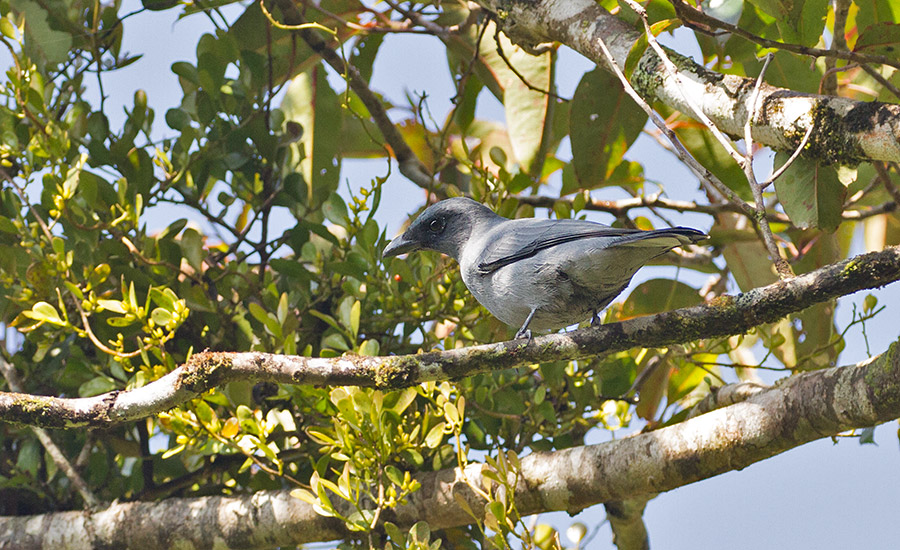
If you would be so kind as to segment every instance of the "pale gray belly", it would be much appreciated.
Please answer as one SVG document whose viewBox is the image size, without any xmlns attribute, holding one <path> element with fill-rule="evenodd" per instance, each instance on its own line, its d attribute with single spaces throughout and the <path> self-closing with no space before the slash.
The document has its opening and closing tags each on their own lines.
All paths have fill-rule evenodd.
<svg viewBox="0 0 900 550">
<path fill-rule="evenodd" d="M 541 254 L 534 257 L 508 265 L 486 275 L 468 274 L 465 282 L 477 300 L 497 318 L 514 328 L 519 328 L 533 309 L 537 310 L 528 328 L 536 330 L 555 330 L 584 321 L 607 306 L 627 285 L 630 278 L 622 281 L 619 273 L 609 280 L 592 270 L 595 276 L 586 278 L 583 270 L 567 270 L 567 264 L 541 262 Z M 594 270 L 602 269 L 594 265 Z"/>
</svg>

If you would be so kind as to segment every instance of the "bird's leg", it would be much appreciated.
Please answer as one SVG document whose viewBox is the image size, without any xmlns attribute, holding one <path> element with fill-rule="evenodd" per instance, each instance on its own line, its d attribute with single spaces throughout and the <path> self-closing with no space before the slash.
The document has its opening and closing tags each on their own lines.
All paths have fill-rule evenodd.
<svg viewBox="0 0 900 550">
<path fill-rule="evenodd" d="M 516 332 L 515 339 L 524 338 L 530 341 L 532 337 L 531 331 L 528 328 L 528 326 L 532 320 L 536 312 L 536 308 L 533 308 L 525 320 L 521 328 Z"/>
<path fill-rule="evenodd" d="M 592 327 L 596 327 L 600 326 L 602 322 L 599 315 L 600 311 L 594 311 L 591 318 L 590 326 Z"/>
</svg>

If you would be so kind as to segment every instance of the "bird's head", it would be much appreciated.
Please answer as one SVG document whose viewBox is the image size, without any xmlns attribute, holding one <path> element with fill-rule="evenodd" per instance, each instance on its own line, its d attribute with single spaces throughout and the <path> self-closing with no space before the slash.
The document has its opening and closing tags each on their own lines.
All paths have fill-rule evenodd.
<svg viewBox="0 0 900 550">
<path fill-rule="evenodd" d="M 390 242 L 383 252 L 383 257 L 395 256 L 421 249 L 434 250 L 448 255 L 458 261 L 462 249 L 473 233 L 481 225 L 502 218 L 483 205 L 468 198 L 459 197 L 443 200 L 429 207 L 413 222 L 404 233 Z"/>
</svg>

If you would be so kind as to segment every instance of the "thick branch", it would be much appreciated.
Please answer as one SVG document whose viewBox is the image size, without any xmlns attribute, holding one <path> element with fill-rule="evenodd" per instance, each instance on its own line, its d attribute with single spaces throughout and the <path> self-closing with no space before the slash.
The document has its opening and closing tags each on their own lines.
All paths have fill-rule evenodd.
<svg viewBox="0 0 900 550">
<path fill-rule="evenodd" d="M 711 303 L 605 325 L 535 338 L 531 341 L 517 340 L 450 350 L 402 356 L 372 357 L 349 355 L 337 358 L 314 358 L 257 353 L 198 353 L 189 362 L 156 381 L 141 388 L 88 398 L 60 398 L 0 392 L 0 420 L 45 427 L 106 426 L 147 417 L 183 403 L 212 388 L 232 380 L 272 381 L 293 384 L 374 386 L 387 389 L 411 386 L 426 381 L 456 379 L 480 373 L 543 362 L 576 359 L 617 352 L 637 347 L 660 347 L 701 339 L 741 334 L 758 325 L 773 322 L 812 305 L 861 290 L 880 287 L 900 279 L 900 247 L 892 247 L 882 251 L 861 255 L 794 278 L 734 296 L 721 296 Z"/>
<path fill-rule="evenodd" d="M 662 429 L 615 441 L 552 452 L 537 452 L 522 458 L 516 490 L 517 509 L 524 515 L 557 510 L 575 512 L 598 503 L 640 499 L 747 466 L 813 440 L 888 421 L 900 416 L 900 346 L 896 342 L 882 355 L 863 364 L 798 374 L 736 403 Z M 130 549 L 191 547 L 196 549 L 265 548 L 337 539 L 350 536 L 335 519 L 317 516 L 310 505 L 290 497 L 288 491 L 261 491 L 251 495 L 170 499 L 160 502 L 113 503 L 106 509 L 90 512 L 65 512 L 35 516 L 0 518 L 0 546 L 9 550 L 44 547 L 62 550 L 95 547 Z M 482 487 L 483 464 L 470 464 L 465 470 L 451 469 L 416 475 L 422 489 L 410 495 L 406 505 L 383 512 L 382 518 L 406 528 L 423 519 L 435 530 L 472 523 L 471 515 L 459 505 L 459 499 L 465 500 L 469 509 L 481 514 L 485 503 L 471 487 Z"/>
<path fill-rule="evenodd" d="M 650 550 L 649 539 L 646 527 L 643 521 L 643 513 L 647 503 L 647 498 L 639 498 L 620 501 L 611 501 L 604 504 L 606 512 L 613 534 L 613 542 L 619 550 Z"/>
<path fill-rule="evenodd" d="M 900 105 L 859 101 L 838 97 L 809 94 L 763 85 L 759 95 L 761 109 L 752 123 L 752 135 L 756 142 L 784 151 L 794 151 L 811 125 L 813 129 L 804 153 L 815 159 L 846 164 L 875 160 L 900 161 Z M 480 0 L 479 4 L 497 15 L 505 32 L 515 42 L 526 47 L 540 43 L 558 41 L 572 48 L 599 65 L 608 67 L 600 45 L 601 41 L 607 45 L 619 67 L 623 67 L 629 51 L 641 34 L 623 20 L 609 13 L 592 0 L 512 0 Z M 686 98 L 693 98 L 703 113 L 722 131 L 740 137 L 751 108 L 750 101 L 754 85 L 753 79 L 713 72 L 685 57 L 669 51 L 669 57 L 678 65 L 680 85 L 672 78 L 664 78 L 660 59 L 649 47 L 630 78 L 635 87 L 646 98 L 656 98 L 672 108 L 696 117 Z"/>
</svg>

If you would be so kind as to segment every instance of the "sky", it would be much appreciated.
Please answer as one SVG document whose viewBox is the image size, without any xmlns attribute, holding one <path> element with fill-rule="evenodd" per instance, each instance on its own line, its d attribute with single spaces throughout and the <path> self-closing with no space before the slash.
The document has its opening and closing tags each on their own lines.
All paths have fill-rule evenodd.
<svg viewBox="0 0 900 550">
<path fill-rule="evenodd" d="M 821 440 L 745 468 L 663 494 L 650 501 L 644 515 L 653 547 L 673 550 L 705 548 L 791 548 L 795 550 L 841 548 L 895 548 L 900 537 L 897 505 L 900 500 L 900 457 L 896 421 L 875 429 L 876 445 L 860 445 L 855 439 Z M 123 50 L 144 54 L 143 58 L 128 68 L 107 75 L 106 86 L 110 105 L 130 105 L 135 88 L 144 88 L 156 113 L 155 131 L 165 133 L 164 113 L 181 99 L 180 87 L 169 66 L 176 60 L 196 61 L 194 48 L 200 35 L 212 29 L 207 19 L 198 15 L 176 22 L 171 11 L 155 13 L 147 12 L 127 20 Z M 430 109 L 439 120 L 448 109 L 454 92 L 441 44 L 432 37 L 404 35 L 387 37 L 376 61 L 372 88 L 401 105 L 407 93 L 428 92 Z M 633 160 L 655 158 L 644 164 L 647 179 L 663 182 L 670 198 L 689 199 L 697 196 L 697 181 L 689 171 L 651 139 L 643 135 L 628 154 Z M 406 217 L 422 204 L 425 192 L 403 178 L 396 170 L 383 189 L 386 197 L 376 217 L 392 236 L 397 233 Z M 559 95 L 570 98 L 582 74 L 593 65 L 579 55 L 563 47 L 558 64 Z M 384 173 L 384 161 L 344 161 L 341 189 L 365 187 L 373 176 Z M 879 317 L 867 326 L 871 349 L 877 353 L 897 338 L 896 324 Z M 900 291 L 896 285 L 875 292 L 881 304 L 892 306 L 882 317 L 898 314 Z M 480 102 L 478 117 L 503 120 L 502 105 L 487 94 Z M 153 212 L 150 227 L 163 227 L 188 213 L 166 206 L 166 210 Z M 838 323 L 843 326 L 850 320 L 851 304 L 861 305 L 865 292 L 843 299 L 838 309 Z M 601 550 L 613 548 L 608 525 L 603 525 L 585 548 Z M 665 39 L 682 54 L 698 54 L 687 32 Z M 595 506 L 575 518 L 587 524 L 590 531 L 605 518 L 602 506 Z M 858 345 L 842 354 L 841 365 L 865 359 L 865 349 Z M 678 222 L 708 230 L 708 220 L 701 216 L 672 216 Z M 561 512 L 542 516 L 563 531 L 572 520 Z M 672 275 L 666 268 L 647 268 L 636 277 L 633 285 L 655 275 Z M 612 199 L 625 197 L 620 190 L 605 189 L 594 192 L 596 198 Z M 126 0 L 122 14 L 140 6 L 136 1 Z M 609 223 L 611 217 L 591 213 L 590 219 Z M 768 382 L 778 377 L 761 373 Z M 855 245 L 856 252 L 863 252 L 861 242 Z M 598 432 L 597 442 L 608 437 Z"/>
</svg>

